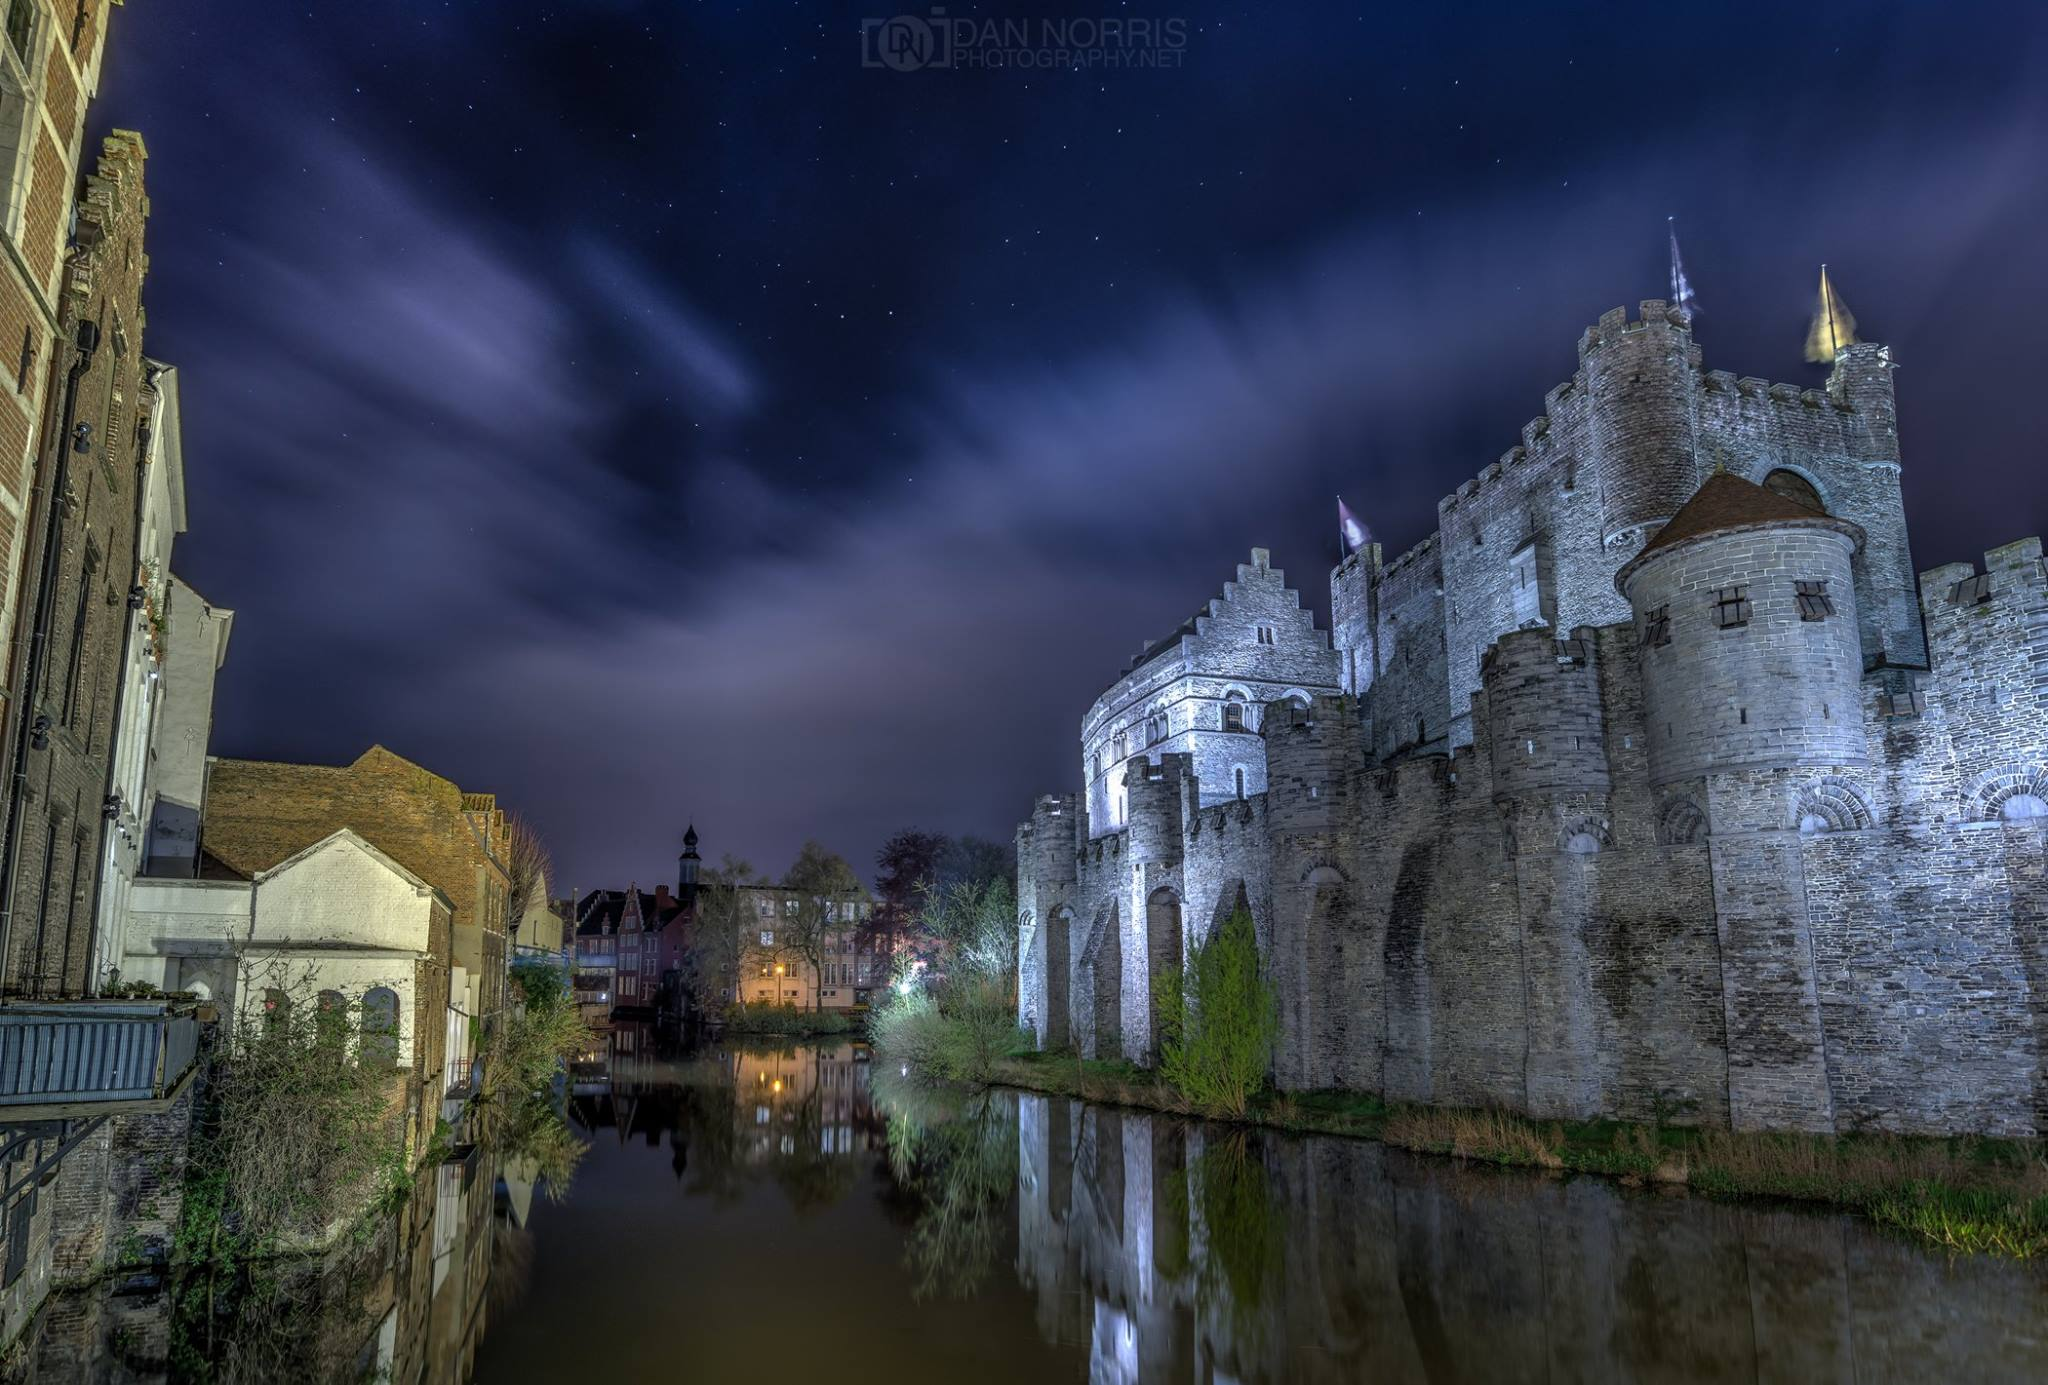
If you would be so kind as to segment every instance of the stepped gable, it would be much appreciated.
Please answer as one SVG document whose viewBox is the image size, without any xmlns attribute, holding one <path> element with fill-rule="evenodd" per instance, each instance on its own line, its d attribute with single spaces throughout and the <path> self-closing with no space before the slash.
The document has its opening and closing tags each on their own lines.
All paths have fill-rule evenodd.
<svg viewBox="0 0 2048 1385">
<path fill-rule="evenodd" d="M 1810 508 L 1765 487 L 1728 472 L 1718 472 L 1708 478 L 1694 495 L 1616 575 L 1615 588 L 1625 592 L 1625 579 L 1653 554 L 1696 538 L 1757 526 L 1788 522 L 1836 528 L 1854 537 L 1860 550 L 1865 533 L 1860 526 Z"/>
</svg>

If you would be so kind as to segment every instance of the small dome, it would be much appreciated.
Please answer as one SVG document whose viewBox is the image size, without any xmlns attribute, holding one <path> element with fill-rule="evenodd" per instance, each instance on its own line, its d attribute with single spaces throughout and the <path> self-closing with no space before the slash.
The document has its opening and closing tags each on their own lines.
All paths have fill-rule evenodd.
<svg viewBox="0 0 2048 1385">
<path fill-rule="evenodd" d="M 693 848 L 697 845 L 698 839 L 693 823 L 687 827 L 683 840 L 685 848 Z"/>
</svg>

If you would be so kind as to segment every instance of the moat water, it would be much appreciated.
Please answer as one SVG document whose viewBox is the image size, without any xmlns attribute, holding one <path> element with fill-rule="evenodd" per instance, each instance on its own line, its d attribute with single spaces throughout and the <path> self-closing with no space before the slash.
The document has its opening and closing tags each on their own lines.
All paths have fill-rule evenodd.
<svg viewBox="0 0 2048 1385">
<path fill-rule="evenodd" d="M 165 1371 L 164 1333 L 142 1292 L 81 1297 L 47 1332 L 36 1378 L 180 1379 L 201 1358 L 227 1378 L 372 1378 L 478 1382 L 657 1381 L 1037 1382 L 1672 1381 L 2048 1381 L 2048 1266 L 1939 1255 L 1846 1215 L 1725 1204 L 1598 1181 L 1476 1169 L 1361 1142 L 1214 1129 L 1161 1116 L 1012 1093 L 971 1096 L 922 1090 L 856 1043 L 678 1047 L 628 1027 L 572 1072 L 563 1109 L 585 1152 L 558 1198 L 527 1156 L 484 1151 L 405 1212 L 318 1316 L 257 1337 L 268 1355 L 233 1344 Z"/>
</svg>

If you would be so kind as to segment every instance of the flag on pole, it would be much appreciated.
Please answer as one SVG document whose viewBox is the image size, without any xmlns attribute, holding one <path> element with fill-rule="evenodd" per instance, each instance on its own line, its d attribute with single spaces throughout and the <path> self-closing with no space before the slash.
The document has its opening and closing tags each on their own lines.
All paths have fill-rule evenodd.
<svg viewBox="0 0 2048 1385">
<path fill-rule="evenodd" d="M 1684 270 L 1675 231 L 1675 218 L 1667 217 L 1669 238 L 1671 291 L 1671 303 L 1689 318 L 1698 312 L 1697 301 Z"/>
<path fill-rule="evenodd" d="M 1858 343 L 1854 318 L 1832 287 L 1827 274 L 1827 266 L 1822 264 L 1819 297 L 1805 347 L 1805 360 L 1825 364 L 1833 362 L 1841 349 Z"/>
<path fill-rule="evenodd" d="M 1370 534 L 1366 527 L 1348 508 L 1340 497 L 1338 499 L 1340 534 L 1346 552 L 1355 552 L 1370 540 Z"/>
</svg>

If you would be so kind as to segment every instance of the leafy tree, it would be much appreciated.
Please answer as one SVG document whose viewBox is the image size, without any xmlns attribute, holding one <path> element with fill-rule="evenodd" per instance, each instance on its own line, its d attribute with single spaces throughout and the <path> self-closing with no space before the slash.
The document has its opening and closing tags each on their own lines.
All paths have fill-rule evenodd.
<svg viewBox="0 0 2048 1385">
<path fill-rule="evenodd" d="M 876 853 L 878 903 L 862 930 L 861 943 L 877 956 L 894 959 L 900 941 L 915 931 L 923 909 L 925 895 L 938 877 L 941 860 L 950 844 L 945 835 L 907 829 L 893 834 Z"/>
<path fill-rule="evenodd" d="M 1014 892 L 1016 869 L 1014 845 L 971 836 L 954 837 L 948 841 L 938 863 L 936 882 L 940 889 L 949 889 L 962 884 L 982 889 L 999 880 L 1006 882 Z"/>
<path fill-rule="evenodd" d="M 1161 1076 L 1197 1107 L 1231 1117 L 1241 1117 L 1266 1080 L 1278 1031 L 1277 995 L 1273 984 L 1261 975 L 1254 925 L 1249 911 L 1239 906 L 1208 939 L 1193 949 L 1185 975 L 1171 968 L 1155 979 L 1156 1010 L 1161 1036 Z"/>
<path fill-rule="evenodd" d="M 686 984 L 700 1010 L 710 1010 L 721 1004 L 729 987 L 734 1001 L 742 998 L 737 976 L 743 951 L 743 930 L 750 921 L 741 917 L 740 886 L 757 883 L 760 877 L 751 865 L 727 852 L 718 865 L 701 871 L 696 910 L 686 948 Z"/>
<path fill-rule="evenodd" d="M 552 867 L 550 855 L 542 838 L 529 821 L 517 814 L 509 814 L 507 821 L 507 923 L 514 936 L 535 903 L 544 903 Z"/>
<path fill-rule="evenodd" d="M 806 841 L 782 884 L 796 895 L 796 909 L 777 923 L 777 944 L 807 964 L 812 972 L 814 1009 L 821 1003 L 822 969 L 824 958 L 841 932 L 850 925 L 839 913 L 848 896 L 862 890 L 860 879 L 846 860 L 813 841 Z"/>
</svg>

